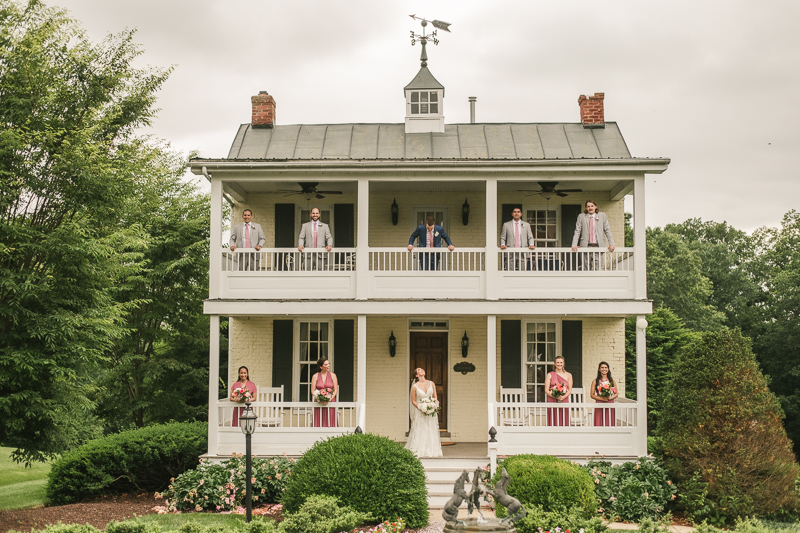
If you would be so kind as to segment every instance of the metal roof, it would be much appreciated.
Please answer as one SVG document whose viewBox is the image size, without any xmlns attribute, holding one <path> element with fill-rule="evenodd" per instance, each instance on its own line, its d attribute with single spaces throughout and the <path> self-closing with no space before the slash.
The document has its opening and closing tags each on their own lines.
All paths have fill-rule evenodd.
<svg viewBox="0 0 800 533">
<path fill-rule="evenodd" d="M 445 125 L 445 133 L 405 133 L 405 124 L 358 124 L 280 125 L 273 128 L 254 128 L 249 124 L 241 124 L 227 158 L 233 160 L 477 160 L 631 159 L 630 153 L 616 123 L 607 121 L 604 128 L 585 128 L 579 123 L 535 123 L 461 124 Z"/>
<path fill-rule="evenodd" d="M 427 67 L 422 67 L 414 78 L 403 90 L 424 89 L 440 89 L 444 90 L 444 88 L 433 76 Z"/>
</svg>

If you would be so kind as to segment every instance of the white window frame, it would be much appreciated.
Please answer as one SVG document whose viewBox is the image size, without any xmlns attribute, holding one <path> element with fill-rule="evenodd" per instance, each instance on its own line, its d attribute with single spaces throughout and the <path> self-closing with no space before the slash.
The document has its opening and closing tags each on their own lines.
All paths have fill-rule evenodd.
<svg viewBox="0 0 800 533">
<path fill-rule="evenodd" d="M 527 218 L 527 212 L 533 210 L 538 210 L 555 211 L 555 219 L 556 235 L 554 240 L 555 244 L 553 247 L 558 247 L 561 245 L 568 246 L 572 243 L 567 244 L 561 243 L 561 206 L 559 205 L 554 206 L 540 205 L 523 205 L 523 216 L 522 220 L 530 223 Z M 533 222 L 530 227 L 534 237 L 535 246 L 544 248 L 549 246 L 543 246 L 544 243 L 549 241 L 536 238 L 536 226 Z"/>
<path fill-rule="evenodd" d="M 423 117 L 428 116 L 437 116 L 443 114 L 443 102 L 442 91 L 438 90 L 408 90 L 408 105 L 407 116 L 414 116 Z M 436 94 L 437 99 L 438 109 L 436 112 L 431 112 L 430 107 L 431 103 L 430 98 L 430 94 Z M 416 102 L 413 102 L 413 95 L 418 94 L 420 99 Z M 427 98 L 427 102 L 422 102 L 422 94 L 425 93 Z M 412 111 L 414 105 L 418 105 L 418 110 L 416 113 Z M 428 111 L 424 112 L 422 110 L 424 105 L 428 106 Z"/>
<path fill-rule="evenodd" d="M 450 235 L 450 229 L 449 224 L 450 220 L 449 211 L 449 206 L 433 206 L 429 205 L 427 206 L 412 206 L 412 215 L 411 219 L 412 225 L 412 233 L 418 226 L 417 222 L 417 217 L 420 212 L 426 212 L 430 211 L 433 212 L 442 211 L 444 220 L 442 222 L 436 221 L 436 223 L 442 226 L 447 234 Z M 424 219 L 422 224 L 425 224 Z"/>
<path fill-rule="evenodd" d="M 529 402 L 539 401 L 542 402 L 546 401 L 546 397 L 536 399 L 528 397 L 528 361 L 527 357 L 528 349 L 527 333 L 529 324 L 555 324 L 555 354 L 553 357 L 553 363 L 544 362 L 545 370 L 545 376 L 549 372 L 555 369 L 554 362 L 555 358 L 562 355 L 562 322 L 560 318 L 544 317 L 539 318 L 533 318 L 522 321 L 522 350 L 521 381 L 524 397 Z M 544 381 L 540 384 L 534 382 L 534 385 L 543 385 Z M 532 366 L 538 366 L 534 362 Z"/>
<path fill-rule="evenodd" d="M 294 390 L 293 395 L 294 397 L 292 401 L 311 401 L 310 394 L 308 399 L 300 397 L 301 373 L 303 364 L 309 365 L 309 380 L 319 370 L 314 368 L 316 365 L 316 359 L 312 362 L 301 362 L 300 357 L 302 339 L 300 338 L 301 324 L 306 323 L 324 323 L 328 325 L 327 356 L 331 364 L 331 372 L 334 372 L 333 333 L 333 318 L 325 318 L 313 319 L 307 318 L 299 319 L 295 319 L 294 337 L 293 376 Z"/>
<path fill-rule="evenodd" d="M 303 224 L 311 221 L 310 214 L 311 209 L 317 208 L 321 211 L 320 221 L 329 225 L 332 236 L 334 232 L 334 205 L 322 205 L 314 204 L 309 207 L 309 216 L 305 219 L 302 218 L 302 214 L 305 208 L 301 206 L 297 206 L 296 219 L 297 221 L 295 235 L 299 236 Z M 322 212 L 326 211 L 330 212 L 329 221 L 324 221 L 322 217 Z"/>
</svg>

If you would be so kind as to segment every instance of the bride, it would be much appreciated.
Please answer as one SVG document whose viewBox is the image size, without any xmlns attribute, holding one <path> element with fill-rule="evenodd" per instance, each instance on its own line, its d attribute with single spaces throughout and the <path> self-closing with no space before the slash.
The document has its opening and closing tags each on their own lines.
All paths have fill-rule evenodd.
<svg viewBox="0 0 800 533">
<path fill-rule="evenodd" d="M 410 409 L 411 427 L 408 440 L 405 448 L 413 452 L 419 457 L 443 457 L 439 436 L 438 415 L 430 416 L 423 413 L 419 408 L 419 401 L 425 398 L 437 399 L 435 383 L 425 379 L 425 371 L 417 367 L 410 392 Z"/>
</svg>

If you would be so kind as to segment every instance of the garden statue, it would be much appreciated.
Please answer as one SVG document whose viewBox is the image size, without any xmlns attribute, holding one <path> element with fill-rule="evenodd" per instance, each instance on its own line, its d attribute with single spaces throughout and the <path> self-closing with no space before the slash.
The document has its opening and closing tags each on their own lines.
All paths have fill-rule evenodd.
<svg viewBox="0 0 800 533">
<path fill-rule="evenodd" d="M 464 489 L 464 485 L 469 479 L 469 474 L 467 470 L 464 470 L 460 477 L 454 482 L 454 491 L 453 495 L 447 503 L 446 503 L 442 512 L 442 516 L 446 522 L 451 522 L 453 521 L 463 525 L 464 521 L 458 520 L 458 509 L 461 504 L 468 496 Z"/>
<path fill-rule="evenodd" d="M 473 509 L 477 510 L 477 511 L 480 516 L 481 520 L 486 520 L 480 508 L 480 500 L 481 496 L 485 496 L 487 492 L 485 488 L 481 482 L 482 482 L 484 475 L 484 471 L 482 467 L 477 467 L 474 473 L 472 483 L 472 488 L 468 496 L 467 502 L 468 504 L 468 514 L 471 516 Z"/>
<path fill-rule="evenodd" d="M 510 481 L 510 477 L 504 467 L 501 474 L 501 479 L 496 483 L 494 491 L 490 492 L 497 504 L 504 506 L 507 510 L 508 516 L 500 522 L 502 523 L 511 522 L 515 522 L 525 517 L 527 513 L 526 509 L 522 505 L 518 500 L 507 494 L 506 490 Z"/>
</svg>

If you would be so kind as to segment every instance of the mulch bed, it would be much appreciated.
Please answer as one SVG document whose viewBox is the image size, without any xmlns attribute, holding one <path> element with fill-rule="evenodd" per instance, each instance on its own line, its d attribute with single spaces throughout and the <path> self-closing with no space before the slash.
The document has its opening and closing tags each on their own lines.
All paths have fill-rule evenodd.
<svg viewBox="0 0 800 533">
<path fill-rule="evenodd" d="M 153 507 L 164 504 L 162 500 L 154 500 L 152 493 L 142 493 L 136 495 L 128 494 L 108 496 L 85 502 L 61 506 L 43 507 L 28 509 L 0 511 L 0 533 L 12 530 L 27 532 L 33 529 L 41 529 L 50 524 L 55 524 L 60 521 L 65 524 L 90 524 L 100 529 L 104 528 L 106 524 L 114 520 L 122 520 L 153 513 Z"/>
</svg>

